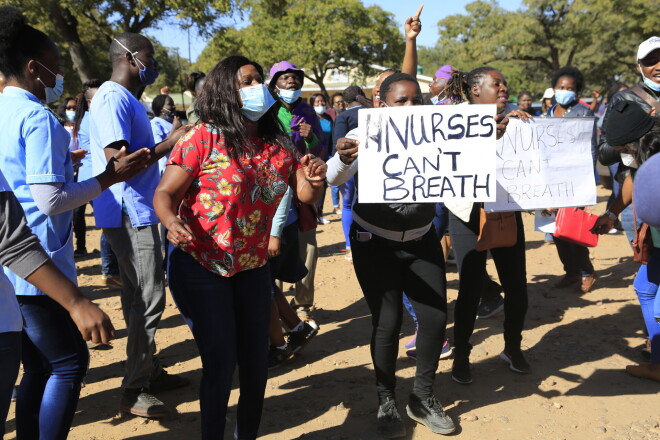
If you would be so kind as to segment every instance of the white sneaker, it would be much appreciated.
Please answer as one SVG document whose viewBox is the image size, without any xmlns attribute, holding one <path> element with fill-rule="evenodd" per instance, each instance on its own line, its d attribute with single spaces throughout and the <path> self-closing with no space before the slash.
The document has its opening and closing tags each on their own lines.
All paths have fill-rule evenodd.
<svg viewBox="0 0 660 440">
<path fill-rule="evenodd" d="M 323 216 L 322 216 L 318 218 L 318 223 L 321 225 L 326 225 L 332 223 L 328 220 Z"/>
</svg>

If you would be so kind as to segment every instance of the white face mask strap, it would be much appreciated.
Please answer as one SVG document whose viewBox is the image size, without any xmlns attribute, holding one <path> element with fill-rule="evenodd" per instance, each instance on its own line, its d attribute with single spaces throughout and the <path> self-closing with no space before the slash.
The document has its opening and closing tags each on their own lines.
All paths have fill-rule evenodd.
<svg viewBox="0 0 660 440">
<path fill-rule="evenodd" d="M 129 49 L 123 44 L 118 40 L 116 38 L 112 39 L 115 41 L 132 56 L 135 61 L 140 63 L 144 69 L 145 65 L 136 57 L 136 53 L 137 55 L 138 51 L 133 52 Z"/>
<path fill-rule="evenodd" d="M 57 74 L 56 74 L 49 69 L 47 67 L 37 60 L 35 60 L 36 62 L 50 73 L 55 77 L 57 77 Z M 40 81 L 40 80 L 38 77 L 37 79 Z"/>
</svg>

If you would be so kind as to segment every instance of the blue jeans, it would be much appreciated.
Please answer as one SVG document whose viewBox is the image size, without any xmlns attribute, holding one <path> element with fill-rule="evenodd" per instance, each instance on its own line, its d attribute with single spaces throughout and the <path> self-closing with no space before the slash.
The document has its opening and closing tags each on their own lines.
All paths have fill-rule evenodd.
<svg viewBox="0 0 660 440">
<path fill-rule="evenodd" d="M 352 205 L 356 190 L 353 177 L 346 182 L 338 187 L 341 193 L 342 201 L 342 226 L 345 238 L 346 245 L 346 249 L 351 249 L 351 245 L 349 235 L 352 222 L 353 224 L 352 211 Z"/>
<path fill-rule="evenodd" d="M 17 437 L 23 439 L 66 440 L 75 413 L 82 381 L 87 371 L 89 360 L 88 349 L 82 337 L 67 311 L 53 300 L 45 295 L 35 296 L 27 296 L 17 295 L 24 321 L 22 344 L 22 358 L 24 373 L 18 391 L 16 409 Z"/>
<path fill-rule="evenodd" d="M 21 332 L 5 332 L 0 334 L 0 373 L 0 411 L 0 438 L 3 438 L 6 418 L 10 404 L 13 390 L 18 374 L 21 355 Z"/>
<path fill-rule="evenodd" d="M 232 384 L 232 377 L 237 363 L 239 371 L 240 393 L 237 412 L 236 436 L 240 439 L 256 439 L 261 417 L 268 369 L 268 329 L 270 320 L 271 290 L 270 272 L 268 266 L 240 272 L 230 277 L 222 277 L 204 268 L 188 253 L 171 247 L 168 271 L 169 286 L 173 297 L 182 315 L 191 329 L 202 359 L 202 377 L 200 387 L 202 438 L 206 440 L 223 438 L 227 406 Z"/>
<path fill-rule="evenodd" d="M 660 295 L 658 295 L 658 286 L 660 283 L 660 250 L 656 248 L 653 251 L 648 265 L 641 265 L 640 269 L 634 281 L 634 287 L 638 297 L 651 343 L 651 363 L 660 364 L 660 325 L 655 318 L 660 316 Z"/>
<path fill-rule="evenodd" d="M 334 208 L 338 208 L 340 203 L 339 190 L 339 186 L 330 186 L 331 190 L 332 204 Z"/>
<path fill-rule="evenodd" d="M 106 239 L 104 233 L 102 233 L 100 241 L 101 253 L 101 258 L 102 274 L 105 275 L 115 276 L 119 276 L 119 267 L 118 263 L 117 258 L 112 249 L 112 248 Z"/>
<path fill-rule="evenodd" d="M 620 214 L 620 219 L 628 242 L 632 245 L 632 241 L 634 241 L 636 233 L 636 228 L 641 227 L 642 222 L 638 217 L 637 224 L 635 228 L 634 221 L 634 217 L 633 213 L 632 204 L 623 210 Z"/>
</svg>

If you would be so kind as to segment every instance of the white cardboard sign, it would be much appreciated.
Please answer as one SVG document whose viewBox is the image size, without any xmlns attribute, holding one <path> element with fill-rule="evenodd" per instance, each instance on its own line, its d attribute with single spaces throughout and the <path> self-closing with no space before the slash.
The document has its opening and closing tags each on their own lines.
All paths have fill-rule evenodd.
<svg viewBox="0 0 660 440">
<path fill-rule="evenodd" d="M 359 175 L 358 196 L 360 203 L 408 203 L 439 202 L 459 199 L 467 201 L 495 201 L 496 125 L 493 118 L 496 113 L 496 106 L 492 104 L 483 105 L 413 106 L 359 110 L 358 140 L 360 140 L 358 170 Z"/>
<path fill-rule="evenodd" d="M 580 118 L 533 118 L 527 121 L 511 118 L 503 137 L 497 143 L 497 179 L 496 202 L 484 204 L 487 211 L 509 211 L 588 206 L 596 203 L 596 189 L 591 146 L 595 118 L 589 117 Z"/>
</svg>

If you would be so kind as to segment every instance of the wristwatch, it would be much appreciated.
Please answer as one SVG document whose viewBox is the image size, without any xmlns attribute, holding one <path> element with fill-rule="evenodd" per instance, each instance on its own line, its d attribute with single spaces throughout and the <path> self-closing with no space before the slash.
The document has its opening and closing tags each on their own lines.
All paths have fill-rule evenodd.
<svg viewBox="0 0 660 440">
<path fill-rule="evenodd" d="M 618 216 L 609 210 L 606 210 L 604 214 L 605 215 L 611 220 L 615 222 L 618 217 Z"/>
</svg>

